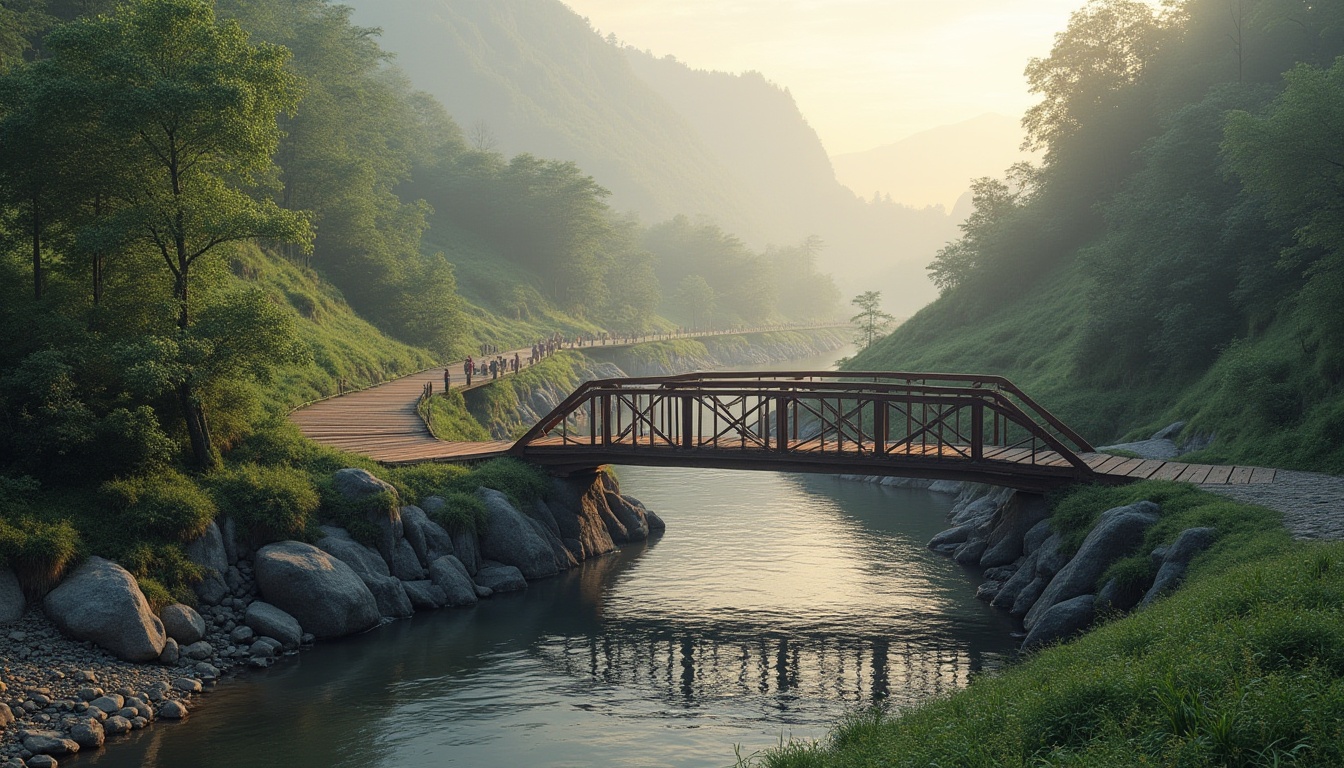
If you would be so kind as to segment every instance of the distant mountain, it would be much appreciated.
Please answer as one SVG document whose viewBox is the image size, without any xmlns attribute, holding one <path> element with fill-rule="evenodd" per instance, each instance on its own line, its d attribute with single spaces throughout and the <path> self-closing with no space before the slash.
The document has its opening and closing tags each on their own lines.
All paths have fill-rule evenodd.
<svg viewBox="0 0 1344 768">
<path fill-rule="evenodd" d="M 559 0 L 351 0 L 357 23 L 383 28 L 382 42 L 417 87 L 439 98 L 470 138 L 509 154 L 524 152 L 574 162 L 612 192 L 613 208 L 636 211 L 650 224 L 681 213 L 708 218 L 760 249 L 770 243 L 793 244 L 814 233 L 827 242 L 820 266 L 833 273 L 846 295 L 875 288 L 886 291 L 892 312 L 908 314 L 935 296 L 923 270 L 937 248 L 956 234 L 944 210 L 924 210 L 861 199 L 838 182 L 822 144 L 787 91 L 754 72 L 739 75 L 695 70 L 669 57 L 660 58 L 607 41 Z"/>
<path fill-rule="evenodd" d="M 986 176 L 1000 177 L 1004 170 L 1015 162 L 1030 159 L 1031 155 L 1019 149 L 1024 135 L 1017 119 L 993 113 L 965 121 L 924 131 L 894 143 L 863 152 L 837 155 L 831 158 L 837 176 L 841 182 L 859 195 L 867 197 L 876 192 L 890 195 L 895 202 L 914 206 L 941 205 L 950 210 L 961 195 L 969 188 L 970 179 Z"/>
</svg>

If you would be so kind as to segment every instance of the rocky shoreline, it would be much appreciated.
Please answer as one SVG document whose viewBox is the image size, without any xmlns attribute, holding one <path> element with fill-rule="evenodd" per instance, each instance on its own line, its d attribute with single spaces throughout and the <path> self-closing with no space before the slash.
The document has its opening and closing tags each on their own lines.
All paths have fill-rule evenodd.
<svg viewBox="0 0 1344 768">
<path fill-rule="evenodd" d="M 61 756 L 102 747 L 107 740 L 162 719 L 182 720 L 192 710 L 192 697 L 249 668 L 265 668 L 325 638 L 362 632 L 422 610 L 468 607 L 496 593 L 526 589 L 528 580 L 551 577 L 588 559 L 615 551 L 619 544 L 644 540 L 665 530 L 662 521 L 635 499 L 623 495 L 612 476 L 599 471 L 553 480 L 549 497 L 517 505 L 501 492 L 482 487 L 477 494 L 486 511 L 483 528 L 447 530 L 430 518 L 448 502 L 438 497 L 368 513 L 377 541 L 361 544 L 348 530 L 324 524 L 317 542 L 281 541 L 252 548 L 229 518 L 213 523 L 188 553 L 209 574 L 196 588 L 200 610 L 178 603 L 151 612 L 133 577 L 118 565 L 97 557 L 86 560 L 36 605 L 27 605 L 11 570 L 0 571 L 0 768 L 51 768 Z M 332 479 L 340 493 L 351 503 L 396 490 L 362 469 L 343 469 Z"/>
</svg>

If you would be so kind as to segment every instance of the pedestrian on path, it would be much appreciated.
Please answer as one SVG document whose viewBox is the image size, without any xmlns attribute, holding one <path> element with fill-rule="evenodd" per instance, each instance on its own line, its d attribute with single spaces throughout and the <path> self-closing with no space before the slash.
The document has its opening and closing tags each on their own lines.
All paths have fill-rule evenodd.
<svg viewBox="0 0 1344 768">
<path fill-rule="evenodd" d="M 451 378 L 449 368 L 445 367 L 443 371 L 443 375 L 444 393 L 446 393 L 450 390 L 451 384 Z"/>
<path fill-rule="evenodd" d="M 474 363 L 473 358 L 469 356 L 466 360 L 464 366 L 464 370 L 466 381 L 466 386 L 470 386 L 472 381 L 472 377 L 474 370 Z"/>
</svg>

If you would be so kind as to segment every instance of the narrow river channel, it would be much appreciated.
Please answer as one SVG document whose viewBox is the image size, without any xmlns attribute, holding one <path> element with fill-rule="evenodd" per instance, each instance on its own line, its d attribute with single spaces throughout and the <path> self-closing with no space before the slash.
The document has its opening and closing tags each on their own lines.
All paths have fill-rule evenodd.
<svg viewBox="0 0 1344 768">
<path fill-rule="evenodd" d="M 1011 622 L 973 598 L 978 575 L 928 552 L 923 544 L 942 528 L 951 497 L 826 477 L 726 471 L 618 468 L 622 488 L 662 515 L 669 527 L 662 538 L 592 562 L 553 580 L 533 583 L 525 594 L 488 600 L 473 609 L 424 613 L 342 641 L 324 643 L 269 670 L 228 682 L 203 699 L 188 723 L 156 726 L 62 765 L 155 768 L 249 766 L 331 767 L 731 766 L 735 744 L 746 755 L 789 738 L 820 738 L 843 713 L 883 699 L 898 708 L 965 685 L 971 674 L 1001 665 L 1014 647 Z M 816 365 L 817 361 L 793 361 L 784 367 Z"/>
</svg>

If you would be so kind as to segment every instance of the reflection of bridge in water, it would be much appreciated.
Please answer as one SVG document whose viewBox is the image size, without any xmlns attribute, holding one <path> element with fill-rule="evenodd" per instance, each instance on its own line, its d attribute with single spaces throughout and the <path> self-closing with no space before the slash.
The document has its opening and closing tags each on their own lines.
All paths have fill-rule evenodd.
<svg viewBox="0 0 1344 768">
<path fill-rule="evenodd" d="M 748 695 L 774 698 L 778 709 L 788 709 L 788 701 L 795 698 L 824 699 L 859 705 L 888 700 L 900 706 L 964 688 L 973 674 L 1000 666 L 1004 658 L 943 637 L 893 638 L 885 636 L 853 637 L 710 631 L 672 628 L 661 622 L 615 622 L 603 635 L 552 637 L 538 644 L 537 651 L 546 663 L 573 677 L 604 684 L 653 689 L 667 702 L 689 707 L 702 700 Z"/>
</svg>

